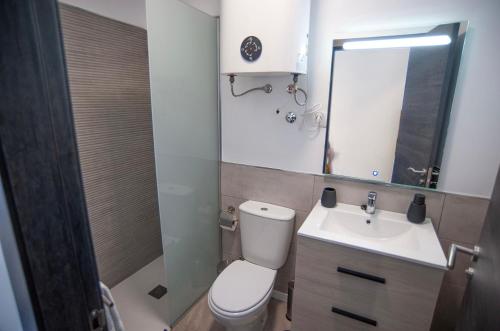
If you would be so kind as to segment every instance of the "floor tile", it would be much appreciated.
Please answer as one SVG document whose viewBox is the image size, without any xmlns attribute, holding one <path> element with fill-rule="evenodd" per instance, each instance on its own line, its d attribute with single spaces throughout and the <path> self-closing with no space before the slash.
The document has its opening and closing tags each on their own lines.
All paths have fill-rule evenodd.
<svg viewBox="0 0 500 331">
<path fill-rule="evenodd" d="M 215 320 L 208 306 L 207 295 L 204 295 L 184 316 L 174 327 L 172 331 L 225 331 L 224 327 Z M 264 331 L 283 331 L 291 329 L 291 322 L 288 321 L 285 316 L 286 312 L 286 303 L 271 298 L 268 308 L 269 315 Z"/>
</svg>

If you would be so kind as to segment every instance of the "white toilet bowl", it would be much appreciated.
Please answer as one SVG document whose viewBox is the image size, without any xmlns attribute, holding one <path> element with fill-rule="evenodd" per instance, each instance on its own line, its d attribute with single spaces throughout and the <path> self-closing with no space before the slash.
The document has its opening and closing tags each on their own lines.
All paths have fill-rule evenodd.
<svg viewBox="0 0 500 331">
<path fill-rule="evenodd" d="M 221 324 L 229 331 L 261 331 L 267 319 L 267 305 L 270 300 L 276 275 L 276 270 L 271 269 L 259 266 L 246 261 L 235 261 L 222 272 L 211 287 L 208 297 L 208 304 L 216 320 Z"/>
<path fill-rule="evenodd" d="M 262 331 L 267 318 L 267 305 L 271 296 L 277 271 L 286 261 L 293 231 L 295 214 L 293 210 L 283 207 L 256 201 L 248 201 L 239 205 L 242 247 L 242 251 L 245 261 L 236 261 L 229 265 L 217 278 L 210 289 L 208 297 L 208 305 L 214 316 L 228 331 Z"/>
</svg>

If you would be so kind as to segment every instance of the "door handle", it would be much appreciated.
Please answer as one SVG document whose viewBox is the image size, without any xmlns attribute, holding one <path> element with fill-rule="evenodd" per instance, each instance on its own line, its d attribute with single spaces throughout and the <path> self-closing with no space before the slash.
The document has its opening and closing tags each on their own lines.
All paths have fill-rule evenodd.
<svg viewBox="0 0 500 331">
<path fill-rule="evenodd" d="M 476 245 L 473 249 L 452 243 L 449 250 L 447 265 L 449 269 L 453 269 L 455 265 L 456 256 L 457 252 L 461 252 L 466 254 L 471 255 L 472 261 L 477 261 L 478 258 L 481 251 L 480 247 Z M 470 266 L 465 272 L 470 279 L 472 277 L 474 273 L 474 269 Z"/>
<path fill-rule="evenodd" d="M 417 170 L 416 169 L 412 167 L 408 167 L 407 170 L 409 170 L 413 172 L 414 173 L 418 174 L 423 175 L 427 173 L 427 169 Z"/>
<path fill-rule="evenodd" d="M 368 274 L 353 270 L 342 267 L 337 267 L 337 272 L 342 273 L 353 276 L 376 282 L 383 284 L 387 283 L 386 282 L 385 278 Z"/>
</svg>

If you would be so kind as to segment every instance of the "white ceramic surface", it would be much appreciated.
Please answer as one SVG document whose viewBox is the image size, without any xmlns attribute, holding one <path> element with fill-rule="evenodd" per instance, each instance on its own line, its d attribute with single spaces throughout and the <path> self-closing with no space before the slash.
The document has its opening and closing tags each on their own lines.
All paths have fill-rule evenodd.
<svg viewBox="0 0 500 331">
<path fill-rule="evenodd" d="M 291 209 L 262 202 L 250 201 L 245 202 L 239 206 L 240 214 L 240 225 L 242 249 L 242 253 L 245 260 L 260 266 L 276 270 L 283 266 L 287 258 L 294 227 L 295 211 Z"/>
<path fill-rule="evenodd" d="M 446 270 L 446 259 L 433 226 L 429 217 L 421 224 L 415 224 L 408 221 L 405 214 L 378 210 L 373 215 L 369 215 L 358 206 L 338 203 L 335 208 L 323 208 L 319 200 L 299 230 L 298 235 L 388 256 Z"/>
<path fill-rule="evenodd" d="M 237 260 L 230 264 L 217 278 L 211 288 L 210 295 L 213 304 L 220 310 L 229 314 L 247 313 L 264 300 L 272 290 L 277 271 L 275 270 L 259 266 L 246 261 Z"/>
<path fill-rule="evenodd" d="M 266 322 L 267 314 L 267 305 L 271 296 L 273 286 L 278 269 L 285 263 L 289 248 L 294 226 L 295 211 L 291 209 L 266 203 L 249 200 L 239 205 L 242 247 L 242 251 L 245 261 L 235 261 L 224 270 L 217 278 L 209 291 L 208 298 L 209 307 L 215 318 L 230 331 L 261 331 Z"/>
</svg>

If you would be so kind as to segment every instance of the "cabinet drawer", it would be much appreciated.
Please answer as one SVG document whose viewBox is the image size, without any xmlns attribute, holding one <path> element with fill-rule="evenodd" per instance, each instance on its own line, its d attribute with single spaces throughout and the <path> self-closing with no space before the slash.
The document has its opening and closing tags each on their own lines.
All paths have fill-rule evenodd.
<svg viewBox="0 0 500 331">
<path fill-rule="evenodd" d="M 313 294 L 307 291 L 301 286 L 295 288 L 294 294 L 292 331 L 328 331 L 332 330 L 353 331 L 376 331 L 380 328 L 376 327 L 339 315 L 332 313 L 331 309 L 332 307 L 331 301 L 324 297 Z"/>
<path fill-rule="evenodd" d="M 354 292 L 355 287 L 351 285 L 344 287 L 328 287 L 309 279 L 296 278 L 294 299 L 297 303 L 293 308 L 294 324 L 295 317 L 300 315 L 301 310 L 307 312 L 305 317 L 310 320 L 324 321 L 321 324 L 332 325 L 329 329 L 322 330 L 384 330 L 391 331 L 398 330 L 413 331 L 429 329 L 432 319 L 435 302 L 421 300 L 420 296 L 409 297 L 403 294 L 380 288 L 376 290 L 372 287 L 362 285 Z M 333 312 L 332 308 L 354 315 L 350 316 L 343 315 L 338 312 Z M 310 330 L 306 329 L 294 328 L 294 330 Z M 376 325 L 369 324 L 372 320 Z"/>
<path fill-rule="evenodd" d="M 309 308 L 322 312 L 323 320 L 346 320 L 361 327 L 376 330 L 429 330 L 435 305 L 444 271 L 379 255 L 299 237 L 296 268 L 296 291 L 294 307 L 294 316 L 306 300 Z M 363 321 L 356 320 L 357 316 L 378 322 L 376 327 L 362 325 Z M 344 330 L 339 323 L 335 323 L 331 330 Z M 338 309 L 336 313 L 332 311 L 332 307 Z"/>
<path fill-rule="evenodd" d="M 352 281 L 355 287 L 364 285 L 387 289 L 412 295 L 417 294 L 427 294 L 432 297 L 437 294 L 435 289 L 439 289 L 444 270 L 429 267 L 381 255 L 333 244 L 324 243 L 317 240 L 299 237 L 298 242 L 296 266 L 296 277 L 314 280 L 329 286 L 333 286 Z M 347 270 L 366 275 L 367 277 L 358 276 L 344 272 L 339 272 L 339 267 Z M 368 277 L 383 279 L 382 283 Z"/>
</svg>

